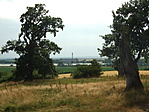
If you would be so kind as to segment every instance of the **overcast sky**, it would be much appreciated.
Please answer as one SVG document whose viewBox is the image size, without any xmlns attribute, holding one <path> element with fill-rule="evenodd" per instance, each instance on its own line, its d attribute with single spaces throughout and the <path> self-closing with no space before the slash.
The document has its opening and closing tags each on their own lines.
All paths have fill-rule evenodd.
<svg viewBox="0 0 149 112">
<path fill-rule="evenodd" d="M 52 54 L 52 58 L 54 58 L 71 57 L 72 51 L 74 55 L 74 58 L 81 57 L 99 57 L 99 52 L 98 54 L 97 48 L 102 48 L 102 43 L 104 42 L 99 35 L 104 35 L 110 33 L 110 29 L 109 27 L 112 23 L 112 10 L 116 10 L 118 8 L 122 5 L 122 3 L 129 1 L 127 0 L 0 0 L 0 47 L 1 47 L 5 44 L 7 40 L 13 40 L 18 38 L 18 34 L 20 33 L 20 23 L 19 19 L 21 15 L 27 11 L 26 8 L 28 6 L 33 6 L 40 3 L 46 4 L 46 9 L 49 10 L 49 14 L 53 17 L 58 17 L 62 18 L 63 21 L 65 26 L 63 31 L 60 30 L 57 34 L 57 36 L 53 38 L 53 35 L 49 34 L 47 35 L 47 39 L 49 39 L 57 44 L 61 47 L 63 48 L 60 54 L 56 54 L 54 57 Z M 0 58 L 14 58 L 18 56 L 14 53 L 10 53 L 8 54 L 0 55 Z"/>
</svg>

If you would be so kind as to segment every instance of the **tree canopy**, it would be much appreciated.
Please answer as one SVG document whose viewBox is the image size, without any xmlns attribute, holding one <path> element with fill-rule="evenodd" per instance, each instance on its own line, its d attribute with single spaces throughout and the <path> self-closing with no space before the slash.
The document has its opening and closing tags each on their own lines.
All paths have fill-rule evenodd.
<svg viewBox="0 0 149 112">
<path fill-rule="evenodd" d="M 16 61 L 16 65 L 17 65 L 15 74 L 14 75 L 15 79 L 19 80 L 24 79 L 28 81 L 32 81 L 33 79 L 33 73 L 35 70 L 37 71 L 45 77 L 47 75 L 55 75 L 56 71 L 52 61 L 52 59 L 50 59 L 50 54 L 52 53 L 54 54 L 59 53 L 62 48 L 58 47 L 56 43 L 49 41 L 51 40 L 46 39 L 46 34 L 49 32 L 55 36 L 58 31 L 59 33 L 59 29 L 63 29 L 64 27 L 62 19 L 58 17 L 51 17 L 48 13 L 49 11 L 45 9 L 45 4 L 35 4 L 35 7 L 27 7 L 27 12 L 23 13 L 20 18 L 21 26 L 21 32 L 19 35 L 18 40 L 12 40 L 7 41 L 6 45 L 2 46 L 1 53 L 9 52 L 11 50 L 16 52 L 20 56 Z"/>
</svg>

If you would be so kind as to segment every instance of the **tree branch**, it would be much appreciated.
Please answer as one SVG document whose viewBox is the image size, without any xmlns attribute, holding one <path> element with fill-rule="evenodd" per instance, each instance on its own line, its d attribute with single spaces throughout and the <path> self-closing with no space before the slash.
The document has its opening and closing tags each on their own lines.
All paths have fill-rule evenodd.
<svg viewBox="0 0 149 112">
<path fill-rule="evenodd" d="M 137 62 L 138 62 L 141 56 L 142 49 L 141 48 L 136 59 L 134 60 Z"/>
</svg>

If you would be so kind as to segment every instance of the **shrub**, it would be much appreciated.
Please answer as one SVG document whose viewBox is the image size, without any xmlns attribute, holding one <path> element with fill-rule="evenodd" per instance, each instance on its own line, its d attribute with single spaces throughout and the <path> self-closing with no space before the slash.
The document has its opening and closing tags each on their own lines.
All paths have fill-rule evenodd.
<svg viewBox="0 0 149 112">
<path fill-rule="evenodd" d="M 94 59 L 91 63 L 91 65 L 87 65 L 79 66 L 77 68 L 72 74 L 73 78 L 88 78 L 99 77 L 102 73 L 101 67 L 99 63 L 95 60 Z"/>
<path fill-rule="evenodd" d="M 0 84 L 2 82 L 9 81 L 13 79 L 12 74 L 9 73 L 9 74 L 6 72 L 0 72 Z"/>
<path fill-rule="evenodd" d="M 1 72 L 0 70 L 0 79 L 3 75 L 4 76 L 8 74 L 5 72 Z"/>
</svg>

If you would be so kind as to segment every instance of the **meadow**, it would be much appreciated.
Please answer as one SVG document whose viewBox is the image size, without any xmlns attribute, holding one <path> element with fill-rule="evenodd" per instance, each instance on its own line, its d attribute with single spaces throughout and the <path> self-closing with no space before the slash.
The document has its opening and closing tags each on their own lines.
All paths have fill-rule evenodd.
<svg viewBox="0 0 149 112">
<path fill-rule="evenodd" d="M 149 110 L 149 72 L 145 71 L 140 72 L 141 79 L 145 88 L 144 87 L 144 91 L 135 91 L 133 90 L 128 92 L 124 92 L 125 84 L 125 79 L 116 77 L 117 71 L 105 71 L 103 75 L 99 78 L 79 79 L 72 79 L 69 73 L 69 78 L 62 75 L 55 79 L 36 80 L 33 82 L 4 82 L 0 84 L 0 111 L 3 112 L 148 112 Z"/>
<path fill-rule="evenodd" d="M 1 83 L 0 86 L 0 111 L 5 112 L 145 112 L 149 111 L 149 77 L 143 78 L 142 79 L 145 89 L 143 92 L 138 92 L 134 91 L 126 92 L 123 91 L 125 87 L 125 81 L 123 78 L 119 79 L 117 77 L 113 76 L 104 76 L 99 78 L 83 79 L 71 79 L 64 78 L 60 79 L 42 80 L 37 80 L 31 83 L 28 82 L 24 83 L 23 82 L 17 83 L 13 82 Z"/>
</svg>

